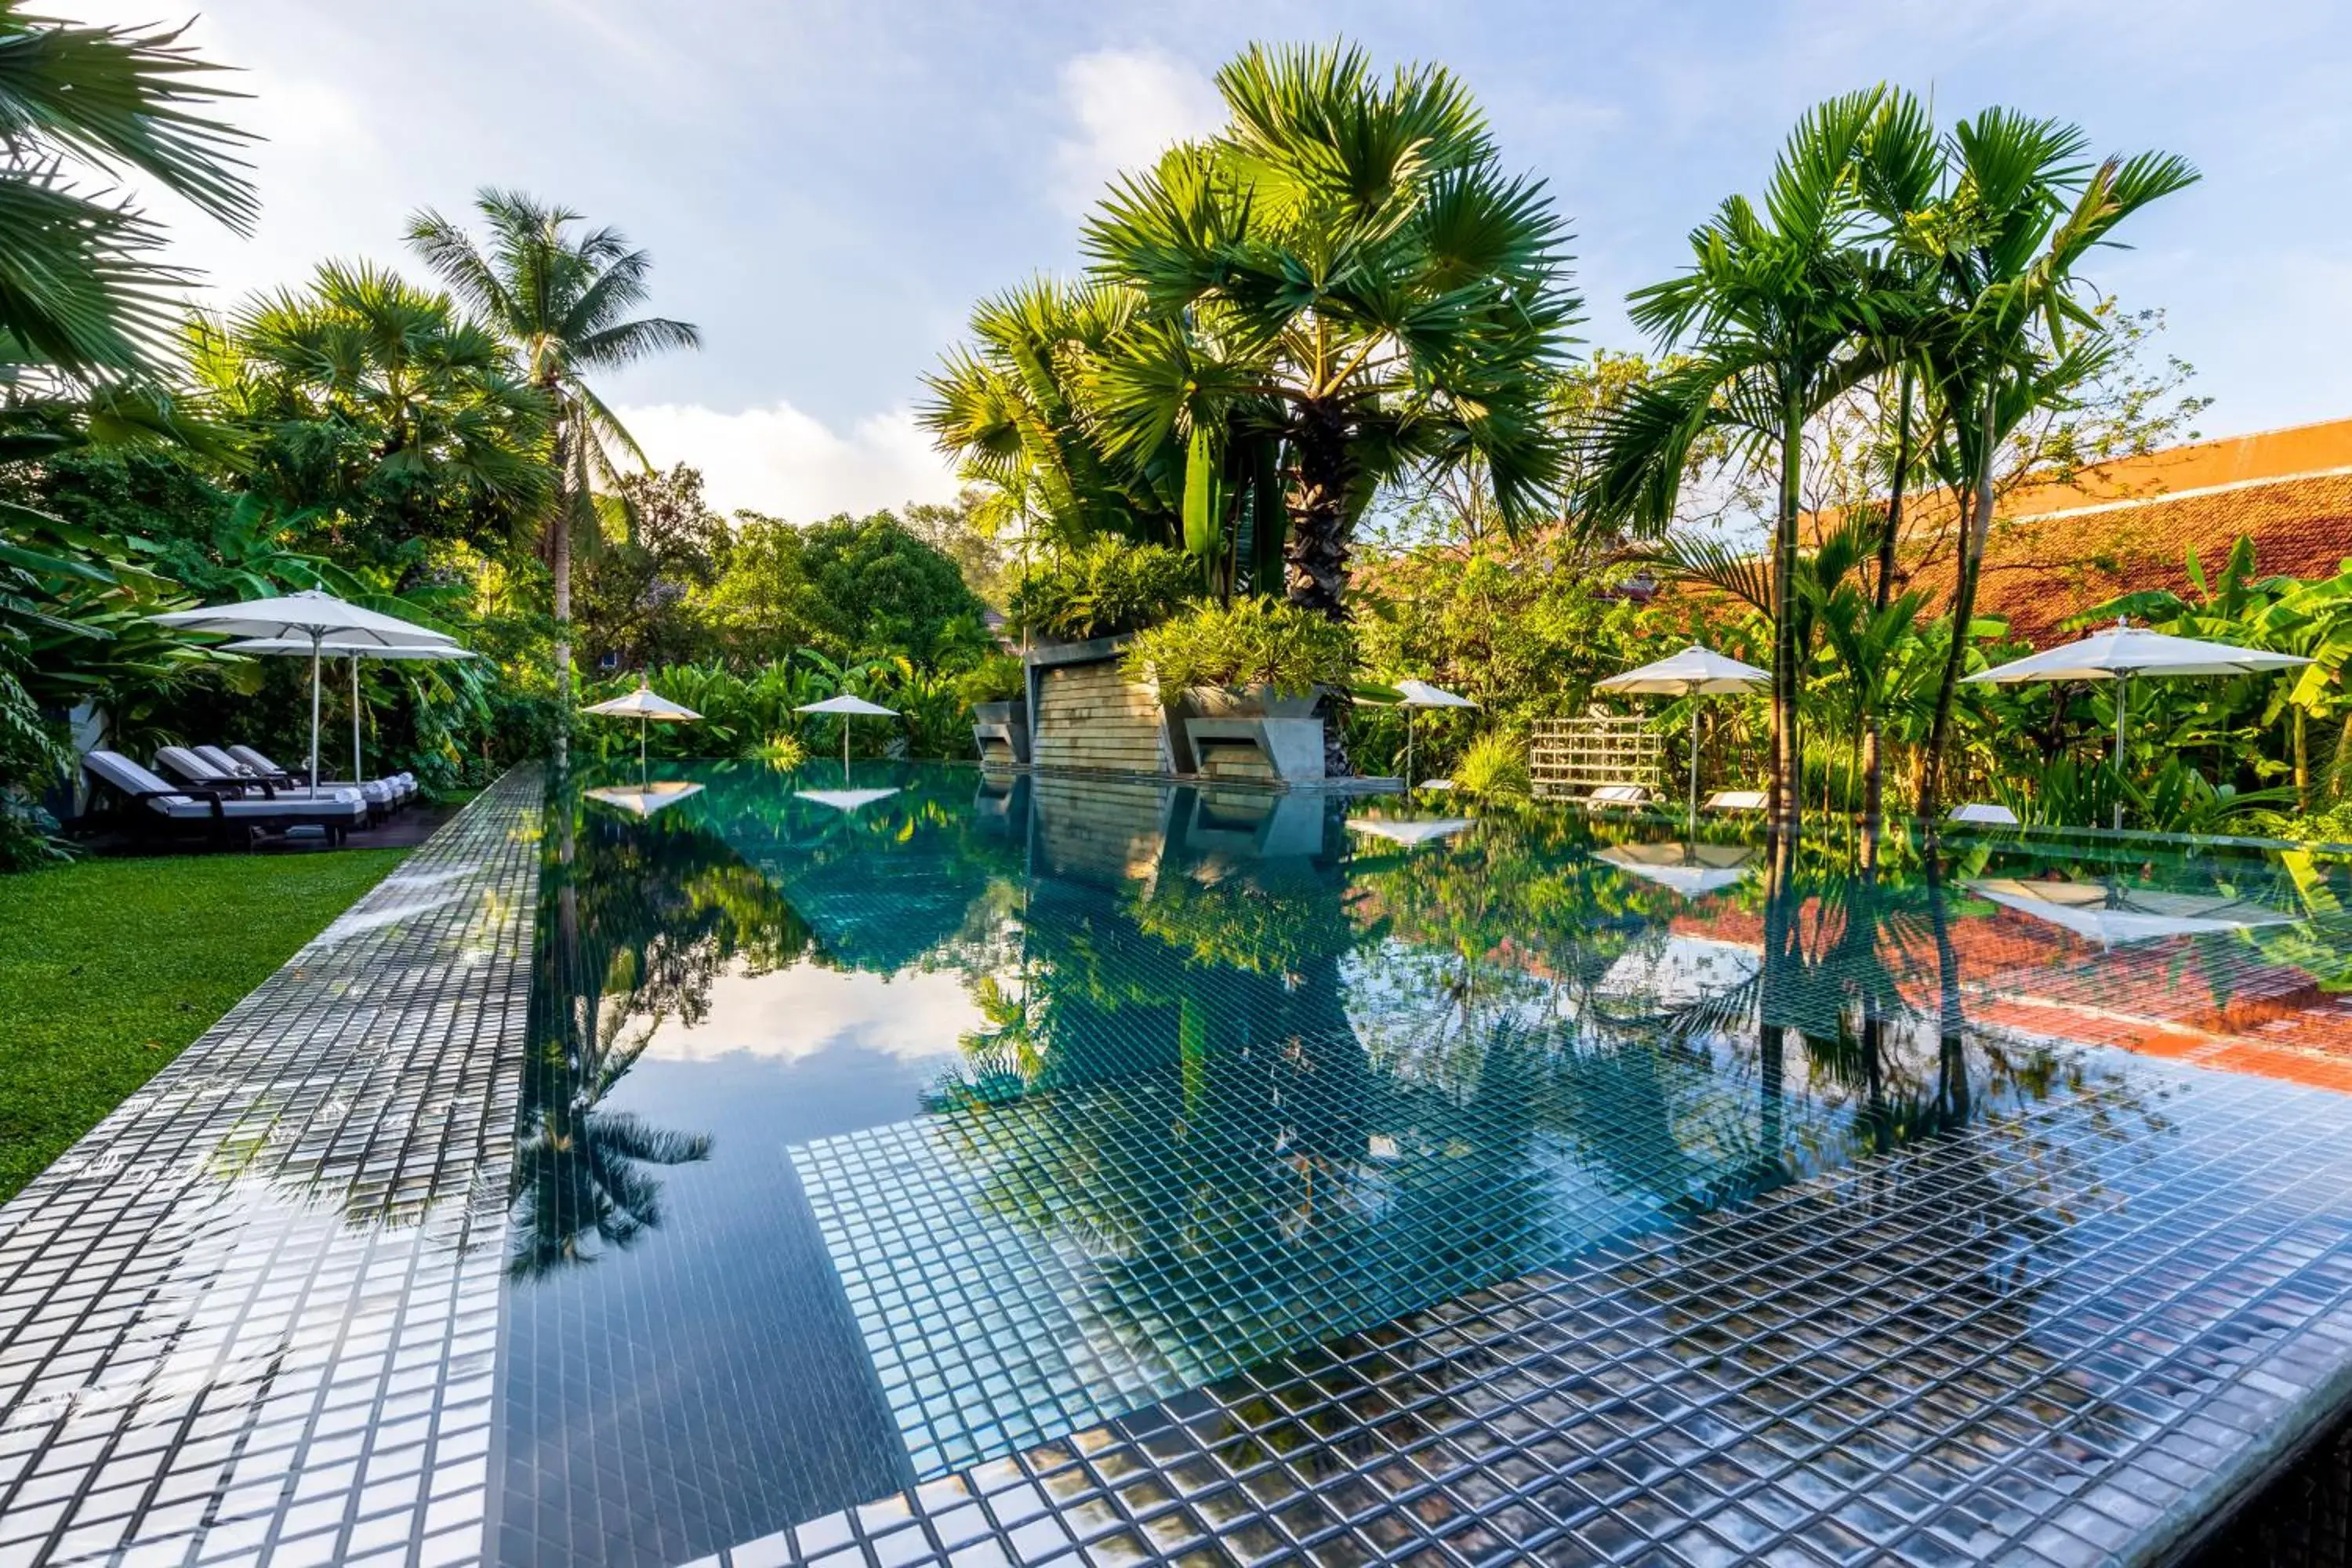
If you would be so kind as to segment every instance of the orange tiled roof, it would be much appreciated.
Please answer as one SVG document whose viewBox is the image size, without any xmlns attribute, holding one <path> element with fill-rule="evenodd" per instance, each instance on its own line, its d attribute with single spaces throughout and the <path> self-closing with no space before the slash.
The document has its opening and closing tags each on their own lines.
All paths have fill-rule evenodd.
<svg viewBox="0 0 2352 1568">
<path fill-rule="evenodd" d="M 2006 616 L 2013 636 L 2041 647 L 2066 638 L 2063 623 L 2124 592 L 2186 588 L 2185 557 L 2192 546 L 2209 569 L 2216 566 L 2242 534 L 2254 539 L 2258 570 L 2265 574 L 2326 575 L 2352 554 L 2352 418 L 2180 447 L 2085 468 L 2068 482 L 2025 486 L 2002 500 L 1989 542 L 1979 599 L 1980 612 Z M 1949 529 L 1952 507 L 1948 494 L 1922 496 L 1905 531 L 1918 542 L 1908 581 L 1939 605 L 1948 599 L 1954 568 L 1950 546 L 1935 547 Z"/>
</svg>

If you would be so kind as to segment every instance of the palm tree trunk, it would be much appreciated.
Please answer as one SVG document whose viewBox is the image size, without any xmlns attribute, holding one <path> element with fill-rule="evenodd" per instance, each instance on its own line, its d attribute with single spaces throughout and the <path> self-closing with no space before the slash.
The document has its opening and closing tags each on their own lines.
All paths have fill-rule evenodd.
<svg viewBox="0 0 2352 1568">
<path fill-rule="evenodd" d="M 568 768 L 570 732 L 572 720 L 572 528 L 568 420 L 560 417 L 556 423 L 553 457 L 555 479 L 552 494 L 551 534 L 548 542 L 552 590 L 553 643 L 552 657 L 556 710 L 553 743 L 555 767 L 560 774 Z M 552 401 L 560 389 L 551 380 L 541 383 Z"/>
<path fill-rule="evenodd" d="M 1308 402 L 1300 405 L 1294 439 L 1297 468 L 1288 500 L 1291 528 L 1287 547 L 1286 595 L 1291 603 L 1318 612 L 1335 621 L 1345 620 L 1350 521 L 1349 497 L 1351 478 L 1349 444 L 1342 412 L 1321 403 Z"/>
<path fill-rule="evenodd" d="M 1795 831 L 1801 819 L 1801 748 L 1798 729 L 1798 629 L 1794 605 L 1794 579 L 1799 561 L 1798 520 L 1801 495 L 1802 405 L 1791 395 L 1784 403 L 1780 448 L 1780 474 L 1773 552 L 1774 640 L 1770 714 L 1770 816 L 1775 826 Z"/>
<path fill-rule="evenodd" d="M 1286 550 L 1288 602 L 1341 623 L 1348 617 L 1345 600 L 1352 517 L 1349 506 L 1351 461 L 1343 413 L 1328 405 L 1310 401 L 1300 405 L 1293 443 L 1298 464 L 1287 503 L 1291 522 Z M 1323 703 L 1326 773 L 1332 777 L 1352 777 L 1353 770 L 1345 733 L 1351 705 L 1344 691 L 1328 691 Z"/>
<path fill-rule="evenodd" d="M 1907 475 L 1911 463 L 1911 426 L 1909 417 L 1913 386 L 1913 369 L 1906 362 L 1898 377 L 1897 442 L 1885 522 L 1879 541 L 1874 594 L 1874 609 L 1883 615 L 1891 602 L 1895 574 Z M 1866 704 L 1861 762 L 1864 780 L 1864 821 L 1866 836 L 1874 834 L 1884 819 L 1883 717 L 1876 701 Z"/>
<path fill-rule="evenodd" d="M 1963 532 L 1958 575 L 1952 609 L 1950 645 L 1938 685 L 1924 764 L 1919 806 L 1920 816 L 1932 821 L 1939 811 L 1944 754 L 1958 681 L 1965 669 L 1969 629 L 1972 617 L 1985 542 L 1989 535 L 1994 503 L 1992 477 L 1997 383 L 1985 391 L 1980 430 L 1980 449 L 1969 502 L 1969 520 Z"/>
</svg>

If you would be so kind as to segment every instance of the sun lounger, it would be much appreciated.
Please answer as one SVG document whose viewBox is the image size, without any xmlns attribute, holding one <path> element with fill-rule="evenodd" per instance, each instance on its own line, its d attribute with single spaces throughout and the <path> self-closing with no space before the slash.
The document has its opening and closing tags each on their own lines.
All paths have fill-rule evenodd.
<svg viewBox="0 0 2352 1568">
<path fill-rule="evenodd" d="M 206 785 L 217 782 L 239 782 L 258 785 L 272 793 L 289 793 L 305 789 L 299 779 L 285 773 L 258 769 L 243 763 L 217 746 L 201 745 L 184 749 L 215 772 L 215 780 L 195 774 L 161 751 L 158 755 L 159 769 L 193 783 Z M 388 816 L 404 803 L 397 787 L 390 779 L 356 784 L 332 783 L 321 786 L 320 793 L 356 791 L 368 804 L 372 816 L 379 820 Z"/>
<path fill-rule="evenodd" d="M 231 759 L 261 775 L 287 779 L 299 784 L 306 776 L 300 772 L 280 768 L 275 762 L 251 746 L 237 744 L 225 748 Z M 366 781 L 360 786 L 364 790 L 369 784 L 383 784 L 390 796 L 390 806 L 394 809 L 405 805 L 417 792 L 418 787 L 413 775 L 404 772 L 375 781 Z"/>
<path fill-rule="evenodd" d="M 83 756 L 84 770 L 95 783 L 126 800 L 132 808 L 128 820 L 137 828 L 154 834 L 172 828 L 206 833 L 216 838 L 230 839 L 259 830 L 281 832 L 302 826 L 323 828 L 331 842 L 339 842 L 351 828 L 364 826 L 369 816 L 365 802 L 355 795 L 249 795 L 198 786 L 172 784 L 131 759 L 110 751 L 96 750 Z"/>
<path fill-rule="evenodd" d="M 2007 806 L 1988 803 L 1969 803 L 1953 807 L 1947 820 L 1959 824 L 2015 826 L 2020 825 L 2020 818 Z"/>
<path fill-rule="evenodd" d="M 1703 803 L 1704 809 L 1716 812 L 1741 812 L 1760 811 L 1766 808 L 1768 801 L 1767 792 L 1759 790 L 1727 790 L 1715 793 Z"/>
<path fill-rule="evenodd" d="M 156 753 L 156 771 L 186 784 L 211 791 L 267 798 L 299 796 L 308 799 L 313 793 L 298 782 L 282 775 L 265 775 L 238 764 L 214 748 L 215 757 L 203 754 L 208 748 L 165 747 Z M 359 798 L 366 804 L 370 821 L 381 821 L 395 809 L 395 800 L 389 784 L 372 783 L 362 785 L 328 784 L 314 793 L 320 797 Z"/>
<path fill-rule="evenodd" d="M 1611 784 L 1597 787 L 1584 799 L 1587 807 L 1632 808 L 1646 805 L 1653 800 L 1652 792 L 1645 786 L 1635 784 Z"/>
</svg>

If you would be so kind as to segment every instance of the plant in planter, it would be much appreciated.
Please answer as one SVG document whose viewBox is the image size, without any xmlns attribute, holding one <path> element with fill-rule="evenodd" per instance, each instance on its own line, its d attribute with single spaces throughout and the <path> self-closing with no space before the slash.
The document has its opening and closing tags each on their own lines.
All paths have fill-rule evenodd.
<svg viewBox="0 0 2352 1568">
<path fill-rule="evenodd" d="M 1026 674 L 1021 658 L 1009 655 L 994 655 L 954 679 L 954 695 L 969 711 L 983 761 L 992 759 L 991 742 L 1000 742 L 1003 750 L 996 756 L 1019 763 L 1029 761 Z"/>
<path fill-rule="evenodd" d="M 1139 635 L 1124 655 L 1129 679 L 1154 683 L 1185 739 L 1179 766 L 1202 774 L 1242 774 L 1296 782 L 1325 776 L 1324 723 L 1313 715 L 1322 689 L 1347 681 L 1355 658 L 1349 628 L 1287 602 L 1246 597 L 1228 605 L 1203 603 Z"/>
<path fill-rule="evenodd" d="M 1350 629 L 1288 602 L 1246 597 L 1226 605 L 1204 602 L 1141 633 L 1125 652 L 1125 669 L 1130 679 L 1158 684 L 1164 703 L 1173 709 L 1191 693 L 1253 693 L 1258 700 L 1311 703 L 1320 687 L 1340 685 L 1349 679 L 1355 657 Z M 1205 700 L 1232 708 L 1230 700 L 1213 695 Z"/>
<path fill-rule="evenodd" d="M 1159 545 L 1136 545 L 1108 539 L 1029 571 L 1013 584 L 1008 598 L 1008 616 L 1014 627 L 1052 641 L 1079 641 L 1138 631 L 1176 612 L 1197 587 L 1200 568 L 1190 557 Z"/>
</svg>

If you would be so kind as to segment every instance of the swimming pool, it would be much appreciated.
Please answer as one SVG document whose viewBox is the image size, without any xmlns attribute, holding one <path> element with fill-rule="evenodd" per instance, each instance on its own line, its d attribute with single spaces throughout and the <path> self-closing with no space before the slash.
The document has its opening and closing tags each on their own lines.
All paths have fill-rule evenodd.
<svg viewBox="0 0 2352 1568">
<path fill-rule="evenodd" d="M 488 1486 L 490 1555 L 506 1563 L 1002 1561 L 1515 1560 L 1855 1561 L 1885 1549 L 1916 1562 L 2159 1556 L 2346 1404 L 2352 1370 L 2352 871 L 2322 856 L 2117 837 L 1964 839 L 1929 858 L 1897 835 L 1865 871 L 1850 844 L 1804 843 L 1779 859 L 1735 826 L 1594 822 L 1548 807 L 1441 816 L 1386 803 L 882 764 L 783 774 L 747 763 L 678 770 L 551 799 L 541 838 L 534 989 L 507 1209 Z"/>
</svg>

